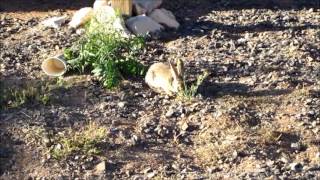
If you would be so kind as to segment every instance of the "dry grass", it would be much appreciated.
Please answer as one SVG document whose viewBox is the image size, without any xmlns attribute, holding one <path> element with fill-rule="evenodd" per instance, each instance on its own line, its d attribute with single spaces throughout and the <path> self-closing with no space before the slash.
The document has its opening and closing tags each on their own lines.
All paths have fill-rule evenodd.
<svg viewBox="0 0 320 180">
<path fill-rule="evenodd" d="M 265 145 L 269 145 L 275 143 L 279 141 L 282 135 L 281 132 L 277 131 L 277 129 L 273 127 L 261 127 L 258 131 L 258 136 L 261 144 Z"/>
<path fill-rule="evenodd" d="M 251 148 L 255 148 L 268 151 L 267 149 L 281 149 L 286 153 L 291 153 L 290 144 L 298 141 L 304 146 L 309 147 L 306 152 L 300 153 L 301 157 L 313 162 L 317 162 L 316 160 L 312 160 L 311 157 L 316 157 L 317 150 L 311 144 L 307 142 L 308 138 L 303 141 L 304 134 L 306 136 L 307 131 L 301 129 L 302 127 L 298 126 L 294 116 L 303 105 L 303 98 L 308 96 L 309 92 L 309 88 L 302 88 L 291 92 L 288 94 L 284 94 L 271 99 L 269 96 L 229 96 L 219 99 L 219 109 L 225 110 L 217 117 L 207 116 L 204 121 L 205 127 L 201 132 L 194 137 L 195 147 L 195 153 L 201 165 L 207 166 L 211 166 L 224 159 L 231 157 L 233 152 L 247 151 Z M 249 123 L 252 119 L 255 119 L 257 114 L 265 115 L 258 117 L 259 121 L 253 125 Z M 298 104 L 292 104 L 291 101 L 298 102 Z M 269 156 L 277 155 L 270 152 Z M 292 155 L 297 158 L 300 156 Z M 242 159 L 239 163 L 243 164 Z"/>
<path fill-rule="evenodd" d="M 235 167 L 235 171 L 237 171 L 239 173 L 248 173 L 253 172 L 261 166 L 261 161 L 255 158 L 251 157 L 244 157 L 246 158 L 242 159 L 240 163 Z"/>
<path fill-rule="evenodd" d="M 215 119 L 208 117 L 206 124 L 207 125 L 195 138 L 196 145 L 195 152 L 198 158 L 203 165 L 212 165 L 218 162 L 222 158 L 226 157 L 230 157 L 235 150 L 240 151 L 246 147 L 247 133 L 245 129 L 229 119 L 230 118 L 223 117 Z"/>
<path fill-rule="evenodd" d="M 59 88 L 63 88 L 68 89 L 74 84 L 75 78 L 71 79 L 70 78 L 62 79 L 64 78 L 48 79 L 44 78 L 40 80 L 28 79 L 8 79 L 0 81 L 0 109 L 16 108 L 26 104 L 35 103 L 39 103 L 44 105 L 48 105 L 53 100 L 51 96 L 52 96 L 52 91 Z"/>
<path fill-rule="evenodd" d="M 34 102 L 39 102 L 45 105 L 48 104 L 49 100 L 49 95 L 48 91 L 49 91 L 47 86 L 34 87 L 32 86 L 25 86 L 27 87 L 17 88 L 10 88 L 2 89 L 1 92 L 1 108 L 7 109 L 8 108 L 15 108 L 27 103 Z"/>
<path fill-rule="evenodd" d="M 107 127 L 101 126 L 96 123 L 92 122 L 91 122 L 79 131 L 71 129 L 69 129 L 69 131 L 63 135 L 56 137 L 56 143 L 55 147 L 51 150 L 51 153 L 53 157 L 59 159 L 64 158 L 70 155 L 75 152 L 87 155 L 98 154 L 102 152 L 103 150 L 101 145 L 106 143 L 107 141 L 108 132 L 109 132 Z"/>
<path fill-rule="evenodd" d="M 307 150 L 296 155 L 295 160 L 299 162 L 305 161 L 306 160 L 310 162 L 311 164 L 315 164 L 315 165 L 320 163 L 320 157 L 316 157 L 320 155 L 317 153 L 320 153 L 320 148 L 318 146 L 311 144 L 308 145 L 310 146 L 306 149 Z"/>
<path fill-rule="evenodd" d="M 94 122 L 90 122 L 79 130 L 77 129 L 69 129 L 65 132 L 61 132 L 56 135 L 54 135 L 42 126 L 34 126 L 22 127 L 20 128 L 21 134 L 21 139 L 28 145 L 33 146 L 37 146 L 43 155 L 49 154 L 53 157 L 59 160 L 65 158 L 74 153 L 78 153 L 84 155 L 97 155 L 102 152 L 107 142 L 108 134 L 109 130 L 105 127 L 98 124 Z"/>
</svg>

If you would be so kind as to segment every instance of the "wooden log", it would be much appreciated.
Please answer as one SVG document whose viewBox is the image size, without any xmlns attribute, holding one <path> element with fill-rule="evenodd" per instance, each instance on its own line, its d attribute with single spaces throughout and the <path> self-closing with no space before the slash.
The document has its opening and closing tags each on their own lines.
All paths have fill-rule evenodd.
<svg viewBox="0 0 320 180">
<path fill-rule="evenodd" d="M 132 0 L 111 0 L 111 6 L 116 10 L 121 11 L 119 12 L 123 15 L 131 16 L 132 14 L 132 7 L 133 5 Z"/>
</svg>

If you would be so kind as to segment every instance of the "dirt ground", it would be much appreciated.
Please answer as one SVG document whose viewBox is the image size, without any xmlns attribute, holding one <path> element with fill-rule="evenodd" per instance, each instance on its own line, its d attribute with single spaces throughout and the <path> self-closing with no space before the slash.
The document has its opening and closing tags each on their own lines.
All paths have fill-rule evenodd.
<svg viewBox="0 0 320 180">
<path fill-rule="evenodd" d="M 41 71 L 40 66 L 43 59 L 61 52 L 79 39 L 79 35 L 65 25 L 60 29 L 43 28 L 40 22 L 48 17 L 66 15 L 71 18 L 74 11 L 82 7 L 91 5 L 93 1 L 31 0 L 1 0 L 0 5 L 0 52 L 1 94 L 10 100 L 1 100 L 0 119 L 0 179 L 320 179 L 320 16 L 319 1 L 255 1 L 204 0 L 192 1 L 186 0 L 168 1 L 164 0 L 163 7 L 172 11 L 181 25 L 180 29 L 163 32 L 159 39 L 149 40 L 139 59 L 144 65 L 180 58 L 185 62 L 188 81 L 193 83 L 204 68 L 211 73 L 199 90 L 199 96 L 190 100 L 181 100 L 160 95 L 149 89 L 142 79 L 132 79 L 123 82 L 120 88 L 113 90 L 105 90 L 96 78 L 89 74 L 68 74 L 61 78 L 49 78 Z"/>
</svg>

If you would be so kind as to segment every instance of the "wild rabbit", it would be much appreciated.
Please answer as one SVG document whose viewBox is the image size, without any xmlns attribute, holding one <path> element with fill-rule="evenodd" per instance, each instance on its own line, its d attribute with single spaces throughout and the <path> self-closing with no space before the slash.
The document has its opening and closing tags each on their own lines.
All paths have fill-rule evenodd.
<svg viewBox="0 0 320 180">
<path fill-rule="evenodd" d="M 155 91 L 159 93 L 164 93 L 169 95 L 172 96 L 184 90 L 184 66 L 182 61 L 181 60 L 177 60 L 176 65 L 175 67 L 169 60 L 169 65 L 164 63 L 156 63 L 152 65 L 151 65 L 146 74 L 145 81 L 148 86 Z"/>
</svg>

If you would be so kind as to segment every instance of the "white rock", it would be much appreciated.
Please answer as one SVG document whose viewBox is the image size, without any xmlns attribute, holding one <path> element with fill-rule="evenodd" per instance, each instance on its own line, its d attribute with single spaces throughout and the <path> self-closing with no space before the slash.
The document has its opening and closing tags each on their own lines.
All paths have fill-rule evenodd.
<svg viewBox="0 0 320 180">
<path fill-rule="evenodd" d="M 85 29 L 84 28 L 80 28 L 76 30 L 76 34 L 81 35 L 85 34 Z"/>
<path fill-rule="evenodd" d="M 116 11 L 110 6 L 103 6 L 101 7 L 100 7 L 94 11 L 94 16 L 99 23 L 100 24 L 105 24 L 106 28 L 110 27 L 111 30 L 115 30 L 120 31 L 123 36 L 128 37 L 130 33 L 127 29 L 124 22 L 122 18 L 116 15 Z"/>
<path fill-rule="evenodd" d="M 120 30 L 121 33 L 123 37 L 129 37 L 130 33 L 131 34 L 129 30 L 127 29 L 123 20 L 119 18 L 118 18 L 114 21 L 113 26 L 116 30 Z"/>
<path fill-rule="evenodd" d="M 104 6 L 108 6 L 109 4 L 108 0 L 95 0 L 94 4 L 93 5 L 93 9 L 95 10 L 99 9 L 99 8 Z"/>
<path fill-rule="evenodd" d="M 126 106 L 126 102 L 119 102 L 118 105 L 119 108 L 124 108 Z"/>
<path fill-rule="evenodd" d="M 163 1 L 161 0 L 133 0 L 133 6 L 136 11 L 137 14 L 139 15 L 147 13 L 149 13 L 153 10 L 157 8 L 161 5 Z"/>
<path fill-rule="evenodd" d="M 93 9 L 90 7 L 84 7 L 86 8 L 81 8 L 81 9 L 74 13 L 72 20 L 69 22 L 69 26 L 73 28 L 76 28 L 84 24 L 90 20 L 92 18 L 93 14 Z"/>
<path fill-rule="evenodd" d="M 138 16 L 132 17 L 127 20 L 126 23 L 126 24 L 130 31 L 134 33 L 136 35 L 145 35 L 149 33 L 154 33 L 162 30 L 163 28 L 163 26 L 158 23 L 149 17 L 148 17 L 144 15 L 140 15 Z"/>
<path fill-rule="evenodd" d="M 99 175 L 100 174 L 104 174 L 106 170 L 106 163 L 107 162 L 103 161 L 97 165 L 96 166 L 94 170 L 94 174 Z"/>
<path fill-rule="evenodd" d="M 99 7 L 99 8 L 94 10 L 94 16 L 99 23 L 108 24 L 110 24 L 110 22 L 115 21 L 113 20 L 117 18 L 116 13 L 116 11 L 110 6 L 101 6 L 103 7 Z"/>
<path fill-rule="evenodd" d="M 152 171 L 154 172 L 151 172 L 146 175 L 148 179 L 152 179 L 156 174 L 156 172 Z"/>
<path fill-rule="evenodd" d="M 166 112 L 165 116 L 168 118 L 172 117 L 175 113 L 175 109 L 173 107 L 169 107 L 171 108 Z"/>
<path fill-rule="evenodd" d="M 62 16 L 60 17 L 55 17 L 49 18 L 41 22 L 42 25 L 46 27 L 59 28 L 65 23 L 67 18 L 65 17 L 67 16 Z"/>
<path fill-rule="evenodd" d="M 180 25 L 177 21 L 175 17 L 172 12 L 162 8 L 160 9 L 156 9 L 152 11 L 149 15 L 152 19 L 161 24 L 163 24 L 167 26 L 168 27 L 178 29 Z"/>
</svg>

